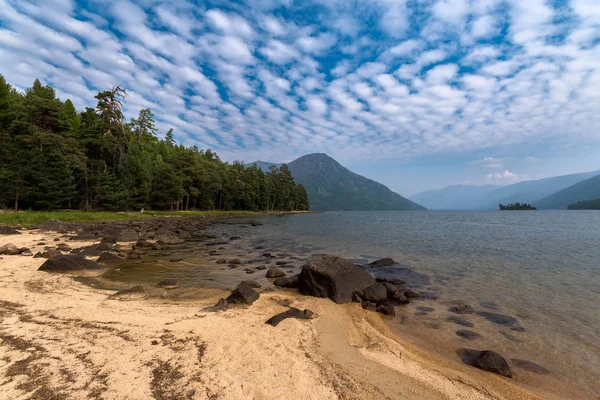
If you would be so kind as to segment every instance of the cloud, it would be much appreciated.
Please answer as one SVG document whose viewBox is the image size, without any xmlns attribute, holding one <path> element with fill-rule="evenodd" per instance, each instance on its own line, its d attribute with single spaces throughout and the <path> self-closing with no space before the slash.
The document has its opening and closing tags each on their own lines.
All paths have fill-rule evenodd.
<svg viewBox="0 0 600 400">
<path fill-rule="evenodd" d="M 490 180 L 509 181 L 516 181 L 519 179 L 519 175 L 509 172 L 511 171 L 505 170 L 504 172 L 500 173 L 494 173 L 488 174 L 487 173 L 486 178 Z"/>
<path fill-rule="evenodd" d="M 504 169 L 504 164 L 503 160 L 492 157 L 485 157 L 485 158 L 478 160 L 473 161 L 469 164 L 491 169 Z M 507 172 L 509 171 L 504 171 Z M 489 174 L 488 177 L 489 179 Z"/>
</svg>

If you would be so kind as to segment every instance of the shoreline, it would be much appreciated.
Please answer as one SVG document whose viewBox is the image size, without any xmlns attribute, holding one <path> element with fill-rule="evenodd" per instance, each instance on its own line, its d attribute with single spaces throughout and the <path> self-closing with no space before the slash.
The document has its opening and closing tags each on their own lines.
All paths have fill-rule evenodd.
<svg viewBox="0 0 600 400">
<path fill-rule="evenodd" d="M 217 312 L 202 311 L 230 292 L 222 289 L 197 289 L 193 299 L 154 298 L 124 302 L 107 299 L 114 291 L 98 289 L 79 282 L 68 275 L 38 272 L 37 268 L 46 260 L 16 255 L 0 260 L 1 319 L 0 373 L 4 376 L 0 394 L 13 398 L 26 398 L 37 391 L 38 395 L 51 393 L 74 398 L 89 396 L 96 398 L 213 398 L 385 398 L 504 398 L 535 399 L 543 397 L 499 376 L 446 360 L 425 351 L 396 335 L 380 315 L 363 309 L 356 303 L 339 305 L 325 299 L 303 296 L 288 290 L 264 291 L 254 305 Z M 43 237 L 48 244 L 61 234 L 26 231 L 21 235 L 0 235 L 0 246 L 10 242 L 37 250 Z M 318 316 L 310 320 L 288 319 L 275 328 L 263 322 L 290 306 L 311 309 Z M 90 240 L 70 241 L 72 247 L 90 245 Z M 133 393 L 131 382 L 136 382 Z"/>
</svg>

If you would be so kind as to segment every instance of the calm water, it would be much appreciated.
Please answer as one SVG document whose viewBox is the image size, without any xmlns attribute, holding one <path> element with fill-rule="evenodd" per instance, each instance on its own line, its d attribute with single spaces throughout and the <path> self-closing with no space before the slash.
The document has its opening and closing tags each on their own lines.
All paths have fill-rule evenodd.
<svg viewBox="0 0 600 400">
<path fill-rule="evenodd" d="M 388 256 L 418 272 L 428 275 L 431 282 L 421 289 L 440 296 L 435 300 L 418 300 L 405 307 L 398 307 L 398 317 L 389 322 L 401 335 L 449 359 L 458 360 L 454 350 L 460 347 L 498 350 L 506 359 L 517 358 L 535 362 L 552 371 L 550 376 L 540 376 L 512 367 L 518 381 L 550 393 L 565 392 L 564 382 L 586 392 L 572 392 L 572 398 L 598 398 L 600 383 L 600 211 L 511 211 L 507 212 L 344 212 L 264 218 L 262 227 L 257 228 L 216 225 L 210 229 L 218 235 L 238 233 L 246 240 L 247 246 L 240 246 L 240 258 L 259 243 L 271 248 L 289 252 L 297 257 L 296 269 L 304 260 L 320 253 L 330 253 L 365 262 Z M 448 320 L 448 307 L 458 301 L 471 305 L 475 310 L 507 315 L 517 319 L 517 331 L 497 324 L 475 314 L 462 316 L 472 327 L 460 326 Z M 191 248 L 187 248 L 188 258 L 200 266 L 192 269 L 172 269 L 156 278 L 184 276 L 188 282 L 197 276 L 206 283 L 206 273 L 216 267 Z M 221 268 L 207 279 L 218 286 L 230 283 L 226 276 L 232 272 Z M 461 328 L 477 332 L 483 337 L 470 341 L 458 337 L 455 332 Z M 257 278 L 235 269 L 236 278 Z"/>
</svg>

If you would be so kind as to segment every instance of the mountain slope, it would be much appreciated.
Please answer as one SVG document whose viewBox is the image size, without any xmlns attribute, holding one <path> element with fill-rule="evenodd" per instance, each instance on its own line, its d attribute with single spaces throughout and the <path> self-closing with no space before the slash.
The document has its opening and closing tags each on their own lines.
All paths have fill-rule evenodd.
<svg viewBox="0 0 600 400">
<path fill-rule="evenodd" d="M 566 209 L 571 204 L 582 201 L 596 199 L 600 198 L 600 174 L 598 175 L 575 184 L 533 203 L 539 209 Z"/>
<path fill-rule="evenodd" d="M 477 208 L 482 197 L 488 194 L 498 188 L 498 186 L 492 185 L 481 186 L 465 185 L 452 185 L 439 190 L 430 190 L 419 193 L 409 199 L 430 209 L 441 210 L 465 210 Z"/>
<path fill-rule="evenodd" d="M 573 174 L 530 181 L 525 181 L 501 187 L 456 185 L 437 191 L 429 191 L 420 193 L 412 197 L 411 199 L 431 209 L 460 209 L 483 210 L 494 210 L 498 208 L 498 204 L 504 204 L 517 202 L 533 204 L 540 200 L 570 186 L 600 174 L 600 170 L 592 172 Z"/>
<path fill-rule="evenodd" d="M 245 164 L 246 168 L 250 167 L 255 164 L 264 172 L 268 172 L 271 166 L 276 166 L 278 167 L 282 165 L 279 163 L 274 163 L 263 161 L 256 161 L 249 163 Z"/>
<path fill-rule="evenodd" d="M 334 210 L 423 210 L 423 207 L 393 192 L 384 185 L 354 173 L 344 167 L 332 158 L 324 154 L 317 153 L 301 157 L 288 164 L 290 170 L 296 182 L 304 185 L 308 194 L 311 210 L 319 210 L 323 211 Z"/>
</svg>

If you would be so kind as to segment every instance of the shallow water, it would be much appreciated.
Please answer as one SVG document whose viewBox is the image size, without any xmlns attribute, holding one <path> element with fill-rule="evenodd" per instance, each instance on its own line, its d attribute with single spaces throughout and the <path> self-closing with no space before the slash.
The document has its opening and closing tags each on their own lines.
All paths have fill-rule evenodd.
<svg viewBox="0 0 600 400">
<path fill-rule="evenodd" d="M 497 350 L 507 359 L 516 358 L 536 362 L 551 371 L 550 376 L 540 376 L 511 365 L 518 381 L 552 393 L 562 385 L 557 378 L 586 392 L 573 392 L 573 398 L 597 398 L 600 386 L 600 211 L 511 211 L 507 212 L 339 212 L 264 218 L 262 227 L 215 225 L 208 230 L 221 238 L 235 233 L 243 237 L 225 247 L 229 258 L 232 250 L 242 260 L 259 259 L 261 263 L 250 264 L 272 266 L 276 260 L 288 260 L 290 272 L 298 270 L 305 260 L 322 253 L 333 253 L 362 263 L 387 256 L 429 277 L 429 283 L 418 289 L 438 295 L 437 300 L 420 300 L 397 309 L 398 317 L 389 323 L 402 335 L 444 357 L 458 361 L 455 351 L 460 347 Z M 206 256 L 207 248 L 195 242 L 170 249 L 166 256 L 157 255 L 158 262 L 153 264 L 132 263 L 108 274 L 106 279 L 121 281 L 156 281 L 167 278 L 179 279 L 188 284 L 206 284 L 219 287 L 231 287 L 243 279 L 257 279 L 266 284 L 263 271 L 246 274 L 244 265 L 234 268 L 215 264 L 216 256 Z M 448 312 L 448 308 L 457 302 L 467 303 L 475 309 L 476 314 L 458 315 Z M 457 336 L 456 330 L 472 330 L 482 337 L 469 340 Z M 279 255 L 274 260 L 261 258 L 260 253 L 272 250 Z M 169 263 L 169 252 L 185 258 L 183 263 Z M 459 325 L 447 317 L 461 317 Z M 403 270 L 391 268 L 386 273 L 393 274 Z M 253 248 L 264 244 L 265 250 Z"/>
</svg>

